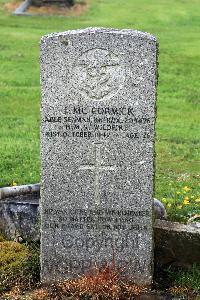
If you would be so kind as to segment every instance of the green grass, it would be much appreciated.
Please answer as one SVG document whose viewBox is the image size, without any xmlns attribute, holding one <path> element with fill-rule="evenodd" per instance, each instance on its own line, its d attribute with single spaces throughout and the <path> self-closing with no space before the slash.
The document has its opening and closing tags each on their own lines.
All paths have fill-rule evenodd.
<svg viewBox="0 0 200 300">
<path fill-rule="evenodd" d="M 177 294 L 180 294 L 185 292 L 187 290 L 183 290 L 185 289 L 192 290 L 200 295 L 200 265 L 194 264 L 190 268 L 186 270 L 176 269 L 176 271 L 173 267 L 169 267 L 166 269 L 166 273 L 169 280 L 170 280 L 173 287 L 171 289 L 172 293 L 173 291 Z"/>
<path fill-rule="evenodd" d="M 10 185 L 13 180 L 18 184 L 40 182 L 39 139 L 39 127 L 40 119 L 39 112 L 40 98 L 39 75 L 39 42 L 42 35 L 57 31 L 95 26 L 138 29 L 152 33 L 158 38 L 160 45 L 158 99 L 157 103 L 156 150 L 156 198 L 167 197 L 171 189 L 178 189 L 186 185 L 193 189 L 195 196 L 198 192 L 199 172 L 199 158 L 198 153 L 200 137 L 199 118 L 199 108 L 200 40 L 199 28 L 200 22 L 200 9 L 199 0 L 113 0 L 90 0 L 91 4 L 89 10 L 83 15 L 79 17 L 14 17 L 4 10 L 3 5 L 7 0 L 0 0 L 1 7 L 0 12 L 0 33 L 1 37 L 0 44 L 0 109 L 1 113 L 0 126 L 0 186 Z"/>
<path fill-rule="evenodd" d="M 154 270 L 154 276 L 153 287 L 155 290 L 166 291 L 176 297 L 173 299 L 188 299 L 192 300 L 192 299 L 196 300 L 200 299 L 200 264 L 194 264 L 185 268 L 171 265 L 169 266 L 163 265 L 157 266 Z"/>
</svg>

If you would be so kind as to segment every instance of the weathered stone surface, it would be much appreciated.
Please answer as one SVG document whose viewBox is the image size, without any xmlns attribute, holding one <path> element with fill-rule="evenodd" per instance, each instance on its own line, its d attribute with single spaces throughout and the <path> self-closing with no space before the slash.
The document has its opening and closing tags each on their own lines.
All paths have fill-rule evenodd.
<svg viewBox="0 0 200 300">
<path fill-rule="evenodd" d="M 0 201 L 0 232 L 4 235 L 9 239 L 17 241 L 39 241 L 40 237 L 39 226 L 40 228 L 39 213 L 38 207 L 39 205 L 39 193 L 26 195 L 21 195 L 14 197 L 10 197 L 4 200 L 5 201 Z"/>
<path fill-rule="evenodd" d="M 116 265 L 124 268 L 127 278 L 139 284 L 150 285 L 152 278 L 152 218 L 154 142 L 156 87 L 156 67 L 157 45 L 155 38 L 149 34 L 131 30 L 101 29 L 90 28 L 48 35 L 41 39 L 41 81 L 42 87 L 41 122 L 41 148 L 42 170 L 41 195 L 41 280 L 46 281 L 73 277 L 90 270 L 96 265 L 101 266 L 111 263 L 114 256 Z"/>
<path fill-rule="evenodd" d="M 180 266 L 185 266 L 190 265 L 194 263 L 198 263 L 200 260 L 200 226 L 193 226 L 193 224 L 186 225 L 175 222 L 171 222 L 162 220 L 156 220 L 154 227 L 154 231 L 155 253 L 156 261 L 160 264 L 164 264 L 173 263 Z"/>
</svg>

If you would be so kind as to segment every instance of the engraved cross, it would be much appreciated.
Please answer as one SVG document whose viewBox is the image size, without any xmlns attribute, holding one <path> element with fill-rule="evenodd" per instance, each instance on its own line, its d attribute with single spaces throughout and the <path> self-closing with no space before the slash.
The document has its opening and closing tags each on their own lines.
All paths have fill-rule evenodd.
<svg viewBox="0 0 200 300">
<path fill-rule="evenodd" d="M 86 165 L 81 165 L 79 168 L 79 170 L 91 170 L 95 172 L 94 188 L 95 196 L 95 204 L 98 205 L 100 204 L 100 189 L 99 176 L 101 171 L 105 171 L 109 170 L 113 171 L 117 170 L 115 166 L 105 165 L 102 164 L 101 155 L 101 147 L 102 143 L 94 143 L 94 152 L 95 160 L 94 164 Z"/>
</svg>

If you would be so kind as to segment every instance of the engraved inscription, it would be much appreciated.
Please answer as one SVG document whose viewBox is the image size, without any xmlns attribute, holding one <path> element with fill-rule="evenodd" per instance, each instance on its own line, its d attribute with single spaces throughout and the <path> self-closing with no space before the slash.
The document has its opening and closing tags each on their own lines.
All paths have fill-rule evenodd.
<svg viewBox="0 0 200 300">
<path fill-rule="evenodd" d="M 95 196 L 95 204 L 98 205 L 100 204 L 100 199 L 99 182 L 99 175 L 100 171 L 104 170 L 108 170 L 115 171 L 117 167 L 113 166 L 108 166 L 102 165 L 101 158 L 101 147 L 102 143 L 94 143 L 94 147 L 95 163 L 94 165 L 84 165 L 80 166 L 79 170 L 91 170 L 95 172 L 95 181 L 94 186 Z"/>
<path fill-rule="evenodd" d="M 104 209 L 74 209 L 69 209 L 64 211 L 64 213 L 62 209 L 55 209 L 49 208 L 44 211 L 44 213 L 47 217 L 44 223 L 44 228 L 49 229 L 59 229 L 65 230 L 69 229 L 78 230 L 82 229 L 87 230 L 104 230 L 108 231 L 113 230 L 127 230 L 136 232 L 147 231 L 146 219 L 151 216 L 149 210 L 126 210 Z"/>
<path fill-rule="evenodd" d="M 46 125 L 46 129 L 45 134 L 47 138 L 66 138 L 91 139 L 103 140 L 112 137 L 116 138 L 119 137 L 125 139 L 127 138 L 139 143 L 143 142 L 145 140 L 151 141 L 154 137 L 152 129 L 155 120 L 147 114 L 138 113 L 134 107 L 128 106 L 117 107 L 113 106 L 104 107 L 98 106 L 99 107 L 91 106 L 92 107 L 68 105 L 68 107 L 64 107 L 62 116 L 58 115 L 44 116 L 43 121 Z"/>
<path fill-rule="evenodd" d="M 76 84 L 75 88 L 79 88 L 80 94 L 84 97 L 86 96 L 91 99 L 96 100 L 104 100 L 105 98 L 109 98 L 116 94 L 122 87 L 125 79 L 124 70 L 119 57 L 110 51 L 103 49 L 93 49 L 83 53 L 78 59 L 73 67 L 74 71 L 74 75 L 76 78 Z"/>
</svg>

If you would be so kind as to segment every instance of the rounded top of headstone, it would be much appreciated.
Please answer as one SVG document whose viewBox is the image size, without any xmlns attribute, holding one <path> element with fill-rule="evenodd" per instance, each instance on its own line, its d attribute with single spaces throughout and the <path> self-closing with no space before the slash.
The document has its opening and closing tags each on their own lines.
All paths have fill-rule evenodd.
<svg viewBox="0 0 200 300">
<path fill-rule="evenodd" d="M 143 39 L 147 39 L 152 41 L 157 42 L 157 40 L 154 36 L 149 33 L 136 30 L 128 29 L 121 29 L 109 28 L 93 27 L 89 27 L 89 28 L 73 30 L 70 30 L 62 32 L 57 32 L 46 35 L 41 38 L 41 42 L 42 42 L 47 39 L 57 38 L 58 37 L 70 35 L 78 35 L 91 34 L 89 35 L 101 33 L 110 34 L 122 35 L 126 36 L 128 35 L 134 37 L 142 38 Z"/>
</svg>

